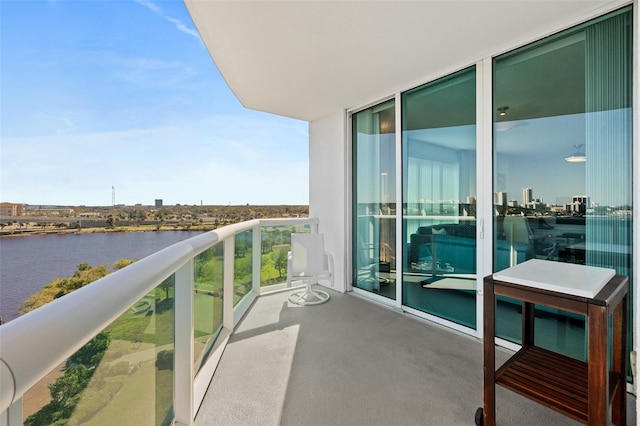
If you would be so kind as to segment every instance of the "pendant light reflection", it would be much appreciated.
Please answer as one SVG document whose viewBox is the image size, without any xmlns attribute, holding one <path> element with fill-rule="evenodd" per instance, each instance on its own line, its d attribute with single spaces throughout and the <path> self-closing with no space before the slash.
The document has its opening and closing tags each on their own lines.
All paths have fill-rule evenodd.
<svg viewBox="0 0 640 426">
<path fill-rule="evenodd" d="M 499 115 L 499 116 L 503 117 L 506 116 L 507 112 L 507 111 L 509 108 L 509 106 L 504 106 L 497 108 Z"/>
<path fill-rule="evenodd" d="M 584 147 L 584 144 L 574 144 L 573 147 L 576 148 L 576 152 L 572 154 L 572 155 L 565 158 L 565 161 L 574 163 L 577 162 L 586 162 L 587 160 L 585 155 L 582 151 L 582 147 Z"/>
</svg>

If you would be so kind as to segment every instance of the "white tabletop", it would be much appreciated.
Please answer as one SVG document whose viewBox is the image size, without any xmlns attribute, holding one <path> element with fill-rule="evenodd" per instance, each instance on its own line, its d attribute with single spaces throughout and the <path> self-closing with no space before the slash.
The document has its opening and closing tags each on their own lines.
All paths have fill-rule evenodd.
<svg viewBox="0 0 640 426">
<path fill-rule="evenodd" d="M 492 277 L 496 280 L 547 290 L 583 297 L 594 298 L 615 274 L 616 270 L 612 269 L 557 262 L 545 260 L 531 259 L 510 268 L 494 273 Z"/>
</svg>

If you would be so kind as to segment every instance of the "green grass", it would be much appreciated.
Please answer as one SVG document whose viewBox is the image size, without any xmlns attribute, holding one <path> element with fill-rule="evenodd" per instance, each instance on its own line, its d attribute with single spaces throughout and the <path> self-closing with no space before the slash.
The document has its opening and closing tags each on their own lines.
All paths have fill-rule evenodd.
<svg viewBox="0 0 640 426">
<path fill-rule="evenodd" d="M 170 409 L 173 395 L 172 374 L 171 370 L 162 370 L 157 373 L 152 361 L 148 361 L 140 364 L 137 370 L 126 378 L 119 392 L 109 401 L 105 407 L 83 425 L 122 425 L 126 424 L 145 425 L 155 425 L 161 423 L 168 409 Z M 160 395 L 155 394 L 160 391 Z"/>
</svg>

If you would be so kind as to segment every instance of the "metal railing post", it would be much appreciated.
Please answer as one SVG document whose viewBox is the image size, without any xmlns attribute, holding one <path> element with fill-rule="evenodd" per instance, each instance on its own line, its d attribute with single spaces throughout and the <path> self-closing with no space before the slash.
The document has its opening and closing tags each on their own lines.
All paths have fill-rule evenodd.
<svg viewBox="0 0 640 426">
<path fill-rule="evenodd" d="M 11 405 L 7 410 L 0 414 L 0 426 L 7 426 L 22 425 L 24 420 L 23 417 L 23 398 L 19 398 L 14 402 Z"/>
<path fill-rule="evenodd" d="M 174 418 L 176 424 L 191 426 L 194 418 L 193 403 L 193 381 L 194 373 L 193 358 L 194 336 L 194 304 L 193 300 L 194 276 L 194 262 L 193 258 L 175 272 L 175 326 L 174 371 Z"/>
<path fill-rule="evenodd" d="M 227 328 L 228 330 L 233 331 L 235 325 L 234 322 L 234 314 L 233 310 L 234 306 L 234 275 L 235 247 L 235 236 L 231 236 L 224 240 L 223 255 L 223 327 Z"/>
<path fill-rule="evenodd" d="M 252 237 L 253 237 L 252 252 L 252 288 L 256 295 L 259 295 L 261 290 L 261 259 L 262 251 L 261 246 L 262 242 L 261 235 L 261 226 L 259 225 L 254 227 Z"/>
</svg>

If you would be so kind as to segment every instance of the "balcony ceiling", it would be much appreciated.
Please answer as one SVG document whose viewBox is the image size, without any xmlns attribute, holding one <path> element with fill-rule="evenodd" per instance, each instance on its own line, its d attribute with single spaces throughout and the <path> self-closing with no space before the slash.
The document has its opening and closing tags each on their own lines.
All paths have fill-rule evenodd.
<svg viewBox="0 0 640 426">
<path fill-rule="evenodd" d="M 622 1 L 394 1 L 380 2 L 344 1 L 218 1 L 184 0 L 195 24 L 214 61 L 231 89 L 245 107 L 303 120 L 312 121 L 344 108 L 356 107 L 468 66 L 485 57 L 498 54 L 566 27 L 568 22 L 575 22 L 626 3 Z"/>
</svg>

